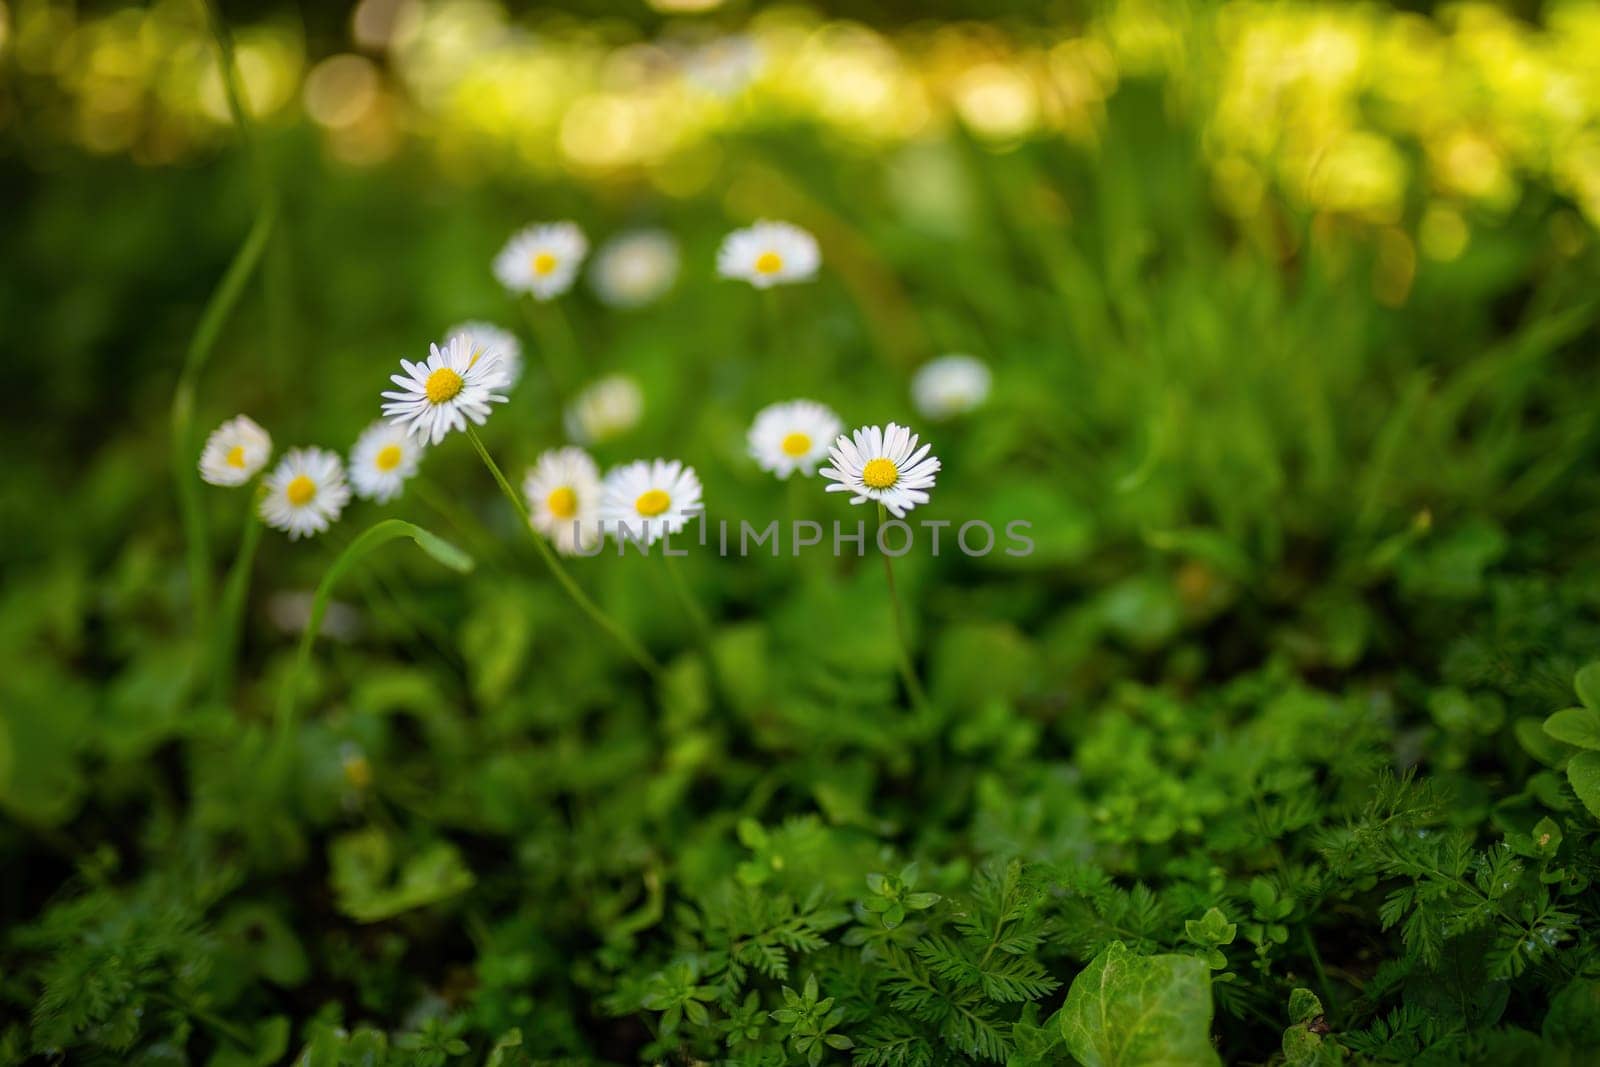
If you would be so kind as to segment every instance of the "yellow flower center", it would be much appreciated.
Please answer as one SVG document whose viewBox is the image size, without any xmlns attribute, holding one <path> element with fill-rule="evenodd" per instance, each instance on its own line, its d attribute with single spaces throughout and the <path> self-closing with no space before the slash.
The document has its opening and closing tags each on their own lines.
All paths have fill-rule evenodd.
<svg viewBox="0 0 1600 1067">
<path fill-rule="evenodd" d="M 285 492 L 288 502 L 295 507 L 303 507 L 310 503 L 316 496 L 317 488 L 313 480 L 302 473 L 293 478 L 286 487 Z"/>
<path fill-rule="evenodd" d="M 863 469 L 862 480 L 867 487 L 877 489 L 885 489 L 894 485 L 898 479 L 899 473 L 897 466 L 889 459 L 880 457 L 870 460 Z"/>
<path fill-rule="evenodd" d="M 434 404 L 442 404 L 456 397 L 460 392 L 464 384 L 461 375 L 451 368 L 441 367 L 431 373 L 426 382 L 426 394 L 429 401 Z"/>
<path fill-rule="evenodd" d="M 755 261 L 754 268 L 757 273 L 768 275 L 777 273 L 783 269 L 784 263 L 782 256 L 775 251 L 769 250 L 760 254 Z"/>
<path fill-rule="evenodd" d="M 546 276 L 552 273 L 556 268 L 558 261 L 556 256 L 546 251 L 541 251 L 533 255 L 531 264 L 533 272 L 539 276 Z"/>
<path fill-rule="evenodd" d="M 400 445 L 391 443 L 379 450 L 374 459 L 374 464 L 379 471 L 388 472 L 395 470 L 401 463 L 403 455 Z"/>
<path fill-rule="evenodd" d="M 231 467 L 240 468 L 244 468 L 246 464 L 244 446 L 240 445 L 235 445 L 227 453 L 225 462 Z"/>
<path fill-rule="evenodd" d="M 793 432 L 784 437 L 780 446 L 782 451 L 790 457 L 799 457 L 808 453 L 811 448 L 812 442 L 809 435 L 799 432 Z"/>
<path fill-rule="evenodd" d="M 555 489 L 547 495 L 546 504 L 548 509 L 554 517 L 565 520 L 575 517 L 577 506 L 577 496 L 572 488 L 563 486 Z"/>
<path fill-rule="evenodd" d="M 668 493 L 660 489 L 650 489 L 639 496 L 636 501 L 635 506 L 638 513 L 646 517 L 658 516 L 667 510 L 671 503 L 671 499 Z"/>
</svg>

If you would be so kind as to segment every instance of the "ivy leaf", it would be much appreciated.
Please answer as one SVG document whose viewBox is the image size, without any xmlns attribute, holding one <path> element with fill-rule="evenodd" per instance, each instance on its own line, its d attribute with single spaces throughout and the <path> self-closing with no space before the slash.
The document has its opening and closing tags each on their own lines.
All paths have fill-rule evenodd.
<svg viewBox="0 0 1600 1067">
<path fill-rule="evenodd" d="M 1600 713 L 1588 708 L 1571 708 L 1554 713 L 1545 720 L 1544 732 L 1559 741 L 1585 749 L 1600 750 Z"/>
<path fill-rule="evenodd" d="M 1212 1005 L 1209 970 L 1202 959 L 1184 955 L 1141 956 L 1130 952 L 1122 941 L 1112 941 L 1074 980 L 1058 1019 L 1067 1048 L 1085 1067 L 1198 1067 L 1221 1064 L 1210 1040 Z"/>
<path fill-rule="evenodd" d="M 1568 778 L 1575 793 L 1589 811 L 1596 819 L 1600 819 L 1600 752 L 1583 752 L 1573 757 L 1567 767 Z"/>
</svg>

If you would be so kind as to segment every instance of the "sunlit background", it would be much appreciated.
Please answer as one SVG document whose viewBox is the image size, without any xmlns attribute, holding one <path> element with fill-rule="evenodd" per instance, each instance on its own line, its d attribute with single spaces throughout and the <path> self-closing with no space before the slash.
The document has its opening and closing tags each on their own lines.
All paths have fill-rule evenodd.
<svg viewBox="0 0 1600 1067">
<path fill-rule="evenodd" d="M 1478 220 L 1491 221 L 1514 207 L 1528 183 L 1548 184 L 1593 223 L 1600 211 L 1600 4 L 1551 4 L 1538 27 L 1489 4 L 1449 4 L 1432 17 L 1366 5 L 1329 7 L 1229 2 L 1215 8 L 1140 0 L 1104 5 L 1080 21 L 1057 24 L 919 22 L 888 31 L 790 4 L 720 13 L 718 3 L 660 0 L 634 19 L 515 15 L 485 0 L 361 0 L 341 23 L 330 15 L 312 42 L 299 20 L 263 15 L 236 25 L 238 65 L 249 114 L 266 125 L 312 122 L 329 157 L 352 167 L 379 166 L 420 145 L 448 179 L 466 184 L 517 171 L 597 182 L 642 179 L 668 197 L 698 196 L 716 179 L 723 137 L 796 123 L 815 126 L 865 151 L 906 150 L 963 126 L 995 152 L 1041 136 L 1094 144 L 1108 98 L 1126 78 L 1158 78 L 1174 108 L 1198 115 L 1219 203 L 1242 219 L 1257 216 L 1265 198 L 1398 231 L 1393 240 L 1445 260 L 1460 252 Z M 0 58 L 8 73 L 0 117 L 27 160 L 43 162 L 63 143 L 153 166 L 179 165 L 218 150 L 232 125 L 203 10 L 191 0 L 81 11 L 79 4 L 12 0 L 0 7 Z"/>
</svg>

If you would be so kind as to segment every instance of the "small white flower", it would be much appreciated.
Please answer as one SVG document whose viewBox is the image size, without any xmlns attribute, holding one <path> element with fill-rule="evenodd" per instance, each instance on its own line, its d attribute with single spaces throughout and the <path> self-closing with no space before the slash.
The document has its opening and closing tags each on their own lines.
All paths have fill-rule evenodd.
<svg viewBox="0 0 1600 1067">
<path fill-rule="evenodd" d="M 350 458 L 349 479 L 357 496 L 383 504 L 400 495 L 406 481 L 416 474 L 425 446 L 423 442 L 409 434 L 404 427 L 380 420 L 369 425 L 362 433 L 353 447 Z"/>
<path fill-rule="evenodd" d="M 859 504 L 870 500 L 880 503 L 898 519 L 914 507 L 930 500 L 927 490 L 933 487 L 941 461 L 928 455 L 931 445 L 918 446 L 918 436 L 906 428 L 891 422 L 886 428 L 872 426 L 856 429 L 851 436 L 840 435 L 829 451 L 831 465 L 821 471 L 821 476 L 834 482 L 825 488 L 829 492 L 852 492 L 851 504 Z"/>
<path fill-rule="evenodd" d="M 723 277 L 744 280 L 763 290 L 775 285 L 807 281 L 815 275 L 821 260 L 817 243 L 813 236 L 801 228 L 785 222 L 759 221 L 750 227 L 732 232 L 724 240 L 717 255 L 717 271 Z"/>
<path fill-rule="evenodd" d="M 638 423 L 643 411 L 643 393 L 636 381 L 626 375 L 610 375 L 597 380 L 581 391 L 568 406 L 564 419 L 567 432 L 575 441 L 592 444 L 604 442 L 630 430 Z"/>
<path fill-rule="evenodd" d="M 616 537 L 637 540 L 648 546 L 664 536 L 677 533 L 695 516 L 701 512 L 701 485 L 694 470 L 678 461 L 657 460 L 632 462 L 614 470 L 605 478 L 600 515 L 606 531 Z"/>
<path fill-rule="evenodd" d="M 500 368 L 505 379 L 504 388 L 508 389 L 516 385 L 523 373 L 522 345 L 514 334 L 494 324 L 482 321 L 469 321 L 453 326 L 446 332 L 444 346 L 448 346 L 450 340 L 458 334 L 465 335 L 476 352 L 483 354 L 493 353 L 499 356 Z"/>
<path fill-rule="evenodd" d="M 247 416 L 240 415 L 221 424 L 206 440 L 199 462 L 201 478 L 208 483 L 221 486 L 238 486 L 247 482 L 264 467 L 270 457 L 272 446 L 270 435 Z"/>
<path fill-rule="evenodd" d="M 392 375 L 391 379 L 402 390 L 384 392 L 383 414 L 392 422 L 436 445 L 449 431 L 465 429 L 467 418 L 480 425 L 487 421 L 491 403 L 506 401 L 506 396 L 497 390 L 504 387 L 504 376 L 497 354 L 476 349 L 468 336 L 456 334 L 445 347 L 430 345 L 430 358 L 424 363 L 414 363 L 401 359 L 404 375 Z"/>
<path fill-rule="evenodd" d="M 917 410 L 926 417 L 940 420 L 967 413 L 980 406 L 988 396 L 991 385 L 991 373 L 987 365 L 975 357 L 963 354 L 950 354 L 931 360 L 917 370 L 911 384 L 912 397 Z"/>
<path fill-rule="evenodd" d="M 602 301 L 610 306 L 627 308 L 642 306 L 656 300 L 672 287 L 678 274 L 680 257 L 677 241 L 666 230 L 648 229 L 622 234 L 610 240 L 597 252 L 589 272 L 591 286 Z"/>
<path fill-rule="evenodd" d="M 259 506 L 259 515 L 271 527 L 288 532 L 291 540 L 309 536 L 326 530 L 337 519 L 351 496 L 338 455 L 331 451 L 314 447 L 290 449 L 264 481 L 265 492 Z"/>
<path fill-rule="evenodd" d="M 539 300 L 548 300 L 565 292 L 571 287 L 588 248 L 587 238 L 575 223 L 564 221 L 530 226 L 513 235 L 496 258 L 493 265 L 495 276 L 506 289 L 529 293 Z"/>
<path fill-rule="evenodd" d="M 569 446 L 544 452 L 524 477 L 523 487 L 532 526 L 551 540 L 561 553 L 569 555 L 594 548 L 601 536 L 597 520 L 601 503 L 601 481 L 596 462 L 581 448 Z"/>
<path fill-rule="evenodd" d="M 801 399 L 769 405 L 757 413 L 747 436 L 749 453 L 761 468 L 785 480 L 797 469 L 806 476 L 814 475 L 817 464 L 827 455 L 830 444 L 839 435 L 842 425 L 836 414 L 826 406 L 814 401 Z"/>
</svg>

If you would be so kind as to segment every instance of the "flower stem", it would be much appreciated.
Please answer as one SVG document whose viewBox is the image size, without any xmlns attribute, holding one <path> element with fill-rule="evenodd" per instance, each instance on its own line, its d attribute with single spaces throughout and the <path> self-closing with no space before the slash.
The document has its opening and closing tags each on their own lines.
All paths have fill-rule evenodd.
<svg viewBox="0 0 1600 1067">
<path fill-rule="evenodd" d="M 471 572 L 475 561 L 458 548 L 422 527 L 397 519 L 380 520 L 346 545 L 325 573 L 314 593 L 310 611 L 293 664 L 283 683 L 275 720 L 276 763 L 286 758 L 298 717 L 297 700 L 300 684 L 310 663 L 312 647 L 338 581 L 362 558 L 385 543 L 403 537 L 410 539 L 435 560 L 460 573 Z"/>
<path fill-rule="evenodd" d="M 182 523 L 185 534 L 190 592 L 197 634 L 207 631 L 211 607 L 211 553 L 200 484 L 195 469 L 193 430 L 195 399 L 199 377 L 223 328 L 261 257 L 276 218 L 270 205 L 264 205 L 249 233 L 207 303 L 189 343 L 174 393 L 171 411 L 172 462 Z"/>
<path fill-rule="evenodd" d="M 880 550 L 898 639 L 900 672 L 914 706 L 920 711 L 927 706 L 927 699 L 914 670 L 901 601 L 898 594 L 891 557 Z M 878 520 L 880 529 L 887 520 L 886 510 L 882 503 L 878 503 Z"/>
<path fill-rule="evenodd" d="M 237 659 L 242 619 L 254 561 L 263 525 L 257 513 L 261 490 L 255 487 L 248 493 L 250 506 L 245 517 L 239 546 L 224 585 L 220 614 L 215 631 L 212 660 L 213 672 L 213 696 L 219 702 L 226 702 L 231 694 Z"/>
<path fill-rule="evenodd" d="M 584 592 L 557 558 L 545 539 L 533 528 L 524 502 L 487 451 L 475 427 L 469 424 L 466 433 L 503 493 L 512 504 L 524 528 L 528 531 L 547 567 L 572 600 L 604 631 L 618 643 L 638 665 L 653 677 L 659 677 L 662 669 L 658 661 L 630 634 L 611 618 Z"/>
</svg>

